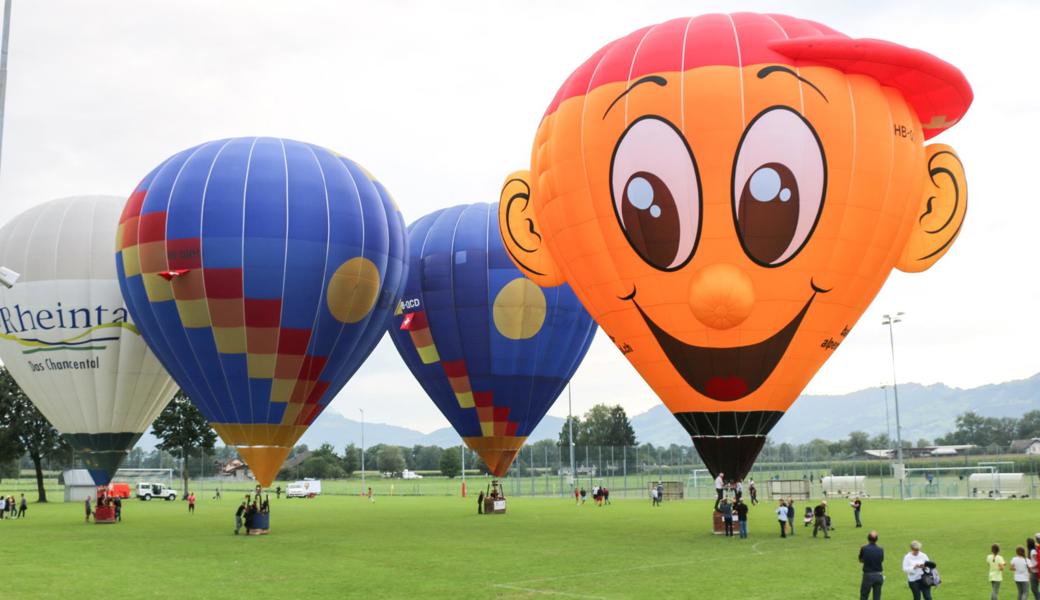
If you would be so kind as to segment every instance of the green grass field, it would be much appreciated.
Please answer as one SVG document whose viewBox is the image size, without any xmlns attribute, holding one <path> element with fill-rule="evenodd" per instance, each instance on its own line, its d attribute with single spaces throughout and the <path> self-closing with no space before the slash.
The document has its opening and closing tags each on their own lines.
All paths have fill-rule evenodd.
<svg viewBox="0 0 1040 600">
<path fill-rule="evenodd" d="M 28 519 L 0 521 L 0 546 L 3 550 L 0 596 L 18 598 L 81 596 L 85 593 L 141 597 L 235 598 L 249 597 L 468 598 L 521 598 L 541 596 L 568 598 L 709 598 L 720 592 L 744 599 L 857 598 L 859 567 L 855 555 L 867 531 L 851 528 L 851 510 L 845 504 L 833 505 L 836 530 L 831 540 L 815 539 L 800 526 L 794 539 L 779 539 L 770 503 L 752 509 L 749 540 L 719 538 L 708 533 L 711 504 L 705 501 L 680 501 L 652 509 L 647 501 L 619 500 L 604 508 L 557 499 L 511 498 L 508 515 L 477 516 L 473 499 L 434 497 L 377 497 L 373 504 L 359 497 L 330 496 L 273 502 L 271 535 L 260 537 L 232 536 L 235 498 L 216 501 L 201 497 L 195 515 L 188 515 L 185 502 L 126 502 L 121 525 L 84 525 L 81 504 L 30 504 Z M 993 541 L 1010 550 L 1040 528 L 1040 505 L 1034 501 L 868 501 L 864 508 L 865 526 L 878 528 L 888 555 L 886 597 L 910 597 L 898 567 L 908 541 L 918 538 L 945 576 L 935 598 L 975 599 L 989 592 L 983 559 Z"/>
</svg>

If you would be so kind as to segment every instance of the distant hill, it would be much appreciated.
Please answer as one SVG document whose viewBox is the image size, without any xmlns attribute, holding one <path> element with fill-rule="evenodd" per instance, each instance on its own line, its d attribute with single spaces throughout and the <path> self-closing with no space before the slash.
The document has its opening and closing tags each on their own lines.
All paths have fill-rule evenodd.
<svg viewBox="0 0 1040 600">
<path fill-rule="evenodd" d="M 954 429 L 956 416 L 970 410 L 989 417 L 1019 416 L 1028 411 L 1040 409 L 1040 373 L 1029 378 L 967 389 L 953 388 L 940 384 L 926 386 L 910 383 L 899 385 L 901 419 L 904 439 L 915 441 L 923 437 L 931 440 Z M 816 438 L 835 440 L 845 438 L 851 431 L 862 430 L 874 435 L 886 431 L 884 395 L 880 389 L 872 388 L 841 395 L 807 395 L 800 397 L 770 434 L 774 442 L 804 443 Z M 379 443 L 407 446 L 422 445 L 453 446 L 462 442 L 452 428 L 442 428 L 427 434 L 404 427 L 370 422 L 365 424 L 365 440 L 367 447 Z M 659 404 L 648 411 L 630 417 L 638 442 L 657 445 L 690 444 L 689 437 L 666 408 Z M 328 441 L 341 450 L 348 443 L 360 444 L 361 424 L 336 412 L 325 411 L 300 440 L 313 449 Z M 565 420 L 561 418 L 547 415 L 528 439 L 532 442 L 556 438 Z M 137 444 L 146 450 L 154 449 L 156 440 L 149 431 Z M 895 436 L 895 409 L 890 408 L 891 429 Z M 892 390 L 888 389 L 889 405 L 893 405 Z"/>
</svg>

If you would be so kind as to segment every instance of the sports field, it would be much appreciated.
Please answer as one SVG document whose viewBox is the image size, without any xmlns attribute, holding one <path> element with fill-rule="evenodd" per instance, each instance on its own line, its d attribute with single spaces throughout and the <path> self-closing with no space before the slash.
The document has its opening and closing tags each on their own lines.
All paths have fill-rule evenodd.
<svg viewBox="0 0 1040 600">
<path fill-rule="evenodd" d="M 711 505 L 708 501 L 679 501 L 651 509 L 649 501 L 619 500 L 603 508 L 560 499 L 511 498 L 508 515 L 478 516 L 474 499 L 435 497 L 377 497 L 373 504 L 360 497 L 326 496 L 310 500 L 272 500 L 272 535 L 261 537 L 233 536 L 234 496 L 217 501 L 201 497 L 195 515 L 188 515 L 185 502 L 125 502 L 123 524 L 84 525 L 82 505 L 70 503 L 30 504 L 28 519 L 0 522 L 2 597 L 78 597 L 100 591 L 140 597 L 236 598 L 249 597 L 456 598 L 672 598 L 813 599 L 857 597 L 859 569 L 855 554 L 867 531 L 851 528 L 851 508 L 832 502 L 835 528 L 831 540 L 815 539 L 800 525 L 794 539 L 779 539 L 770 503 L 752 508 L 749 540 L 727 539 L 708 534 Z M 887 553 L 886 597 L 910 597 L 897 566 L 910 539 L 920 539 L 945 578 L 936 598 L 983 598 L 988 590 L 984 558 L 992 541 L 1011 549 L 1040 528 L 1040 505 L 1034 501 L 867 501 L 863 515 L 866 526 L 879 529 Z"/>
</svg>

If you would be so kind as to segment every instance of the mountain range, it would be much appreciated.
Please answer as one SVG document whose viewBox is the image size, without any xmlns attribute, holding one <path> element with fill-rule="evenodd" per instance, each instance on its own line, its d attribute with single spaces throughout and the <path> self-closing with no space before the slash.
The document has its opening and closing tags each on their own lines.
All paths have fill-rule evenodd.
<svg viewBox="0 0 1040 600">
<path fill-rule="evenodd" d="M 914 441 L 923 438 L 931 440 L 954 429 L 957 416 L 970 410 L 987 417 L 1017 417 L 1031 410 L 1040 410 L 1040 373 L 1029 378 L 965 389 L 949 387 L 943 384 L 922 385 L 914 383 L 901 384 L 898 388 L 903 439 Z M 840 395 L 802 395 L 769 435 L 775 443 L 802 444 L 816 438 L 836 440 L 845 438 L 850 432 L 860 430 L 875 435 L 891 430 L 894 438 L 896 423 L 892 388 L 887 389 L 889 413 L 886 423 L 886 392 L 879 388 L 871 388 Z M 364 430 L 366 447 L 379 443 L 406 446 L 422 445 L 453 446 L 462 442 L 450 426 L 426 433 L 395 425 L 367 422 Z M 689 437 L 663 404 L 630 418 L 638 442 L 659 445 L 690 444 Z M 310 427 L 300 442 L 313 448 L 327 442 L 340 449 L 349 443 L 361 444 L 361 424 L 338 413 L 327 411 Z M 553 416 L 546 416 L 529 437 L 530 442 L 557 438 L 565 419 Z M 138 444 L 145 450 L 153 449 L 157 440 L 148 432 Z"/>
</svg>

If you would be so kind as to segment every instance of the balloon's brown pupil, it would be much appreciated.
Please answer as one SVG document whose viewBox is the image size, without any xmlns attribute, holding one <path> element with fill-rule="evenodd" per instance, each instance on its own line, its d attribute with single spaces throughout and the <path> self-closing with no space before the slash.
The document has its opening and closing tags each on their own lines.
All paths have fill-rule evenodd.
<svg viewBox="0 0 1040 600">
<path fill-rule="evenodd" d="M 741 194 L 737 219 L 741 238 L 750 255 L 761 262 L 771 264 L 780 259 L 791 243 L 796 233 L 799 214 L 799 203 L 798 182 L 791 170 L 783 163 L 766 163 L 759 167 L 746 181 Z"/>
<path fill-rule="evenodd" d="M 667 268 L 675 261 L 680 245 L 680 221 L 675 199 L 665 183 L 657 176 L 648 172 L 640 171 L 633 174 L 626 183 L 622 200 L 621 215 L 625 233 L 632 245 L 645 260 L 659 268 Z"/>
</svg>

